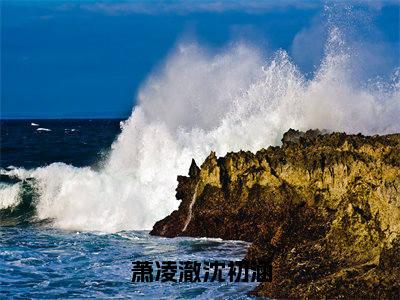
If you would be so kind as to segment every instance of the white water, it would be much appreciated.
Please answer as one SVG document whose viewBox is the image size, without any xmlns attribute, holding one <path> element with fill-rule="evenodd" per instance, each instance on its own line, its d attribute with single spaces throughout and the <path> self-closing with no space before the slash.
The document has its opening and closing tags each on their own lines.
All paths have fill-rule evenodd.
<svg viewBox="0 0 400 300">
<path fill-rule="evenodd" d="M 187 228 L 187 227 L 190 222 L 192 218 L 192 210 L 194 205 L 197 198 L 197 194 L 199 185 L 199 181 L 196 185 L 192 198 L 190 205 L 189 204 L 188 214 L 183 227 L 182 232 L 185 232 Z"/>
<path fill-rule="evenodd" d="M 19 200 L 19 193 L 21 185 L 21 184 L 18 183 L 11 186 L 0 184 L 0 208 L 6 208 L 14 206 Z"/>
<path fill-rule="evenodd" d="M 352 49 L 346 50 L 339 32 L 334 28 L 327 43 L 325 56 L 319 68 L 311 79 L 306 79 L 291 61 L 286 52 L 279 51 L 270 59 L 264 57 L 258 50 L 242 44 L 214 55 L 195 45 L 181 45 L 167 60 L 164 66 L 147 80 L 137 96 L 137 103 L 130 118 L 124 123 L 122 132 L 113 145 L 109 157 L 100 171 L 95 171 L 90 168 L 77 168 L 61 163 L 33 170 L 16 169 L 2 172 L 16 175 L 21 178 L 33 177 L 37 179 L 40 197 L 37 207 L 38 218 L 54 218 L 54 226 L 67 229 L 112 232 L 127 229 L 150 229 L 154 223 L 176 209 L 179 203 L 175 199 L 176 175 L 187 173 L 192 157 L 200 164 L 212 149 L 222 156 L 228 151 L 248 150 L 256 151 L 263 147 L 279 144 L 282 134 L 290 128 L 303 130 L 314 128 L 369 134 L 399 132 L 400 98 L 399 71 L 392 82 L 370 81 L 366 83 L 360 83 L 352 65 Z M 18 201 L 15 191 L 20 187 L 14 186 L 2 191 L 0 205 L 7 206 Z"/>
</svg>

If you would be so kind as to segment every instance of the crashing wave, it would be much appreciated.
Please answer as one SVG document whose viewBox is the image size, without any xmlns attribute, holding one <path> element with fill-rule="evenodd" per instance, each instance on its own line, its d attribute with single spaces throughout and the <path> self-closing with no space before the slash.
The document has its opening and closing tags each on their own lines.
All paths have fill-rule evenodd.
<svg viewBox="0 0 400 300">
<path fill-rule="evenodd" d="M 185 173 L 192 158 L 202 162 L 212 149 L 220 156 L 229 151 L 247 150 L 256 151 L 263 147 L 279 144 L 281 135 L 289 128 L 304 130 L 311 128 L 322 128 L 350 133 L 381 134 L 400 131 L 400 125 L 397 118 L 400 113 L 400 87 L 398 76 L 391 82 L 374 82 L 360 83 L 352 65 L 354 51 L 345 47 L 339 31 L 334 28 L 331 32 L 325 51 L 325 57 L 312 78 L 306 78 L 293 63 L 285 51 L 279 50 L 267 61 L 258 50 L 243 44 L 237 45 L 213 56 L 197 45 L 181 45 L 167 60 L 163 68 L 147 80 L 138 95 L 131 117 L 122 124 L 122 132 L 113 144 L 112 149 L 102 168 L 96 171 L 89 167 L 79 168 L 61 163 L 55 163 L 48 166 L 31 170 L 20 169 L 2 170 L 3 174 L 21 179 L 34 178 L 37 196 L 34 212 L 36 220 L 53 220 L 53 225 L 61 228 L 77 230 L 94 230 L 111 232 L 128 229 L 148 229 L 157 221 L 172 212 L 179 204 L 175 199 L 176 175 Z M 2 205 L 23 203 L 21 182 L 0 189 Z"/>
</svg>

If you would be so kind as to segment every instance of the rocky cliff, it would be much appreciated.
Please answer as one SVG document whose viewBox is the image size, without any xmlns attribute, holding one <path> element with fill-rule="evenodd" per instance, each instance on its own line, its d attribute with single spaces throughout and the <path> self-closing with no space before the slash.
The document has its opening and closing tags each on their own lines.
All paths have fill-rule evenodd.
<svg viewBox="0 0 400 300">
<path fill-rule="evenodd" d="M 304 133 L 290 129 L 283 137 L 281 147 L 269 147 L 254 154 L 250 152 L 229 153 L 224 157 L 218 158 L 212 152 L 199 169 L 193 160 L 188 177 L 179 175 L 176 198 L 182 200 L 178 210 L 155 224 L 151 234 L 171 237 L 183 235 L 190 236 L 220 237 L 226 239 L 239 239 L 253 242 L 246 255 L 250 259 L 273 259 L 273 282 L 260 284 L 253 294 L 272 298 L 306 298 L 335 297 L 400 298 L 400 134 L 377 136 L 347 135 L 343 133 L 326 134 L 311 130 Z"/>
</svg>

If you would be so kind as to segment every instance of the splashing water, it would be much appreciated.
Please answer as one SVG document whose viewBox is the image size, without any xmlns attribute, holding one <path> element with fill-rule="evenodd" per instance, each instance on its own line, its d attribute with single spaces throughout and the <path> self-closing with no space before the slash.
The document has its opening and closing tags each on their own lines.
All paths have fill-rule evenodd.
<svg viewBox="0 0 400 300">
<path fill-rule="evenodd" d="M 228 151 L 248 150 L 255 151 L 270 145 L 277 145 L 283 133 L 290 128 L 305 130 L 313 128 L 368 134 L 400 132 L 400 125 L 397 118 L 400 113 L 400 86 L 398 76 L 391 82 L 377 82 L 359 83 L 352 64 L 352 50 L 346 49 L 339 31 L 334 28 L 331 32 L 325 51 L 325 57 L 312 79 L 306 79 L 291 61 L 286 52 L 280 50 L 268 61 L 264 60 L 260 51 L 242 44 L 216 55 L 211 55 L 197 45 L 181 45 L 174 54 L 169 57 L 161 70 L 149 78 L 138 94 L 137 103 L 130 118 L 122 124 L 122 132 L 112 146 L 112 150 L 102 168 L 96 171 L 89 167 L 77 168 L 61 163 L 55 163 L 45 167 L 32 170 L 18 169 L 1 172 L 22 178 L 34 177 L 39 196 L 36 206 L 37 219 L 53 219 L 54 226 L 66 229 L 112 232 L 128 229 L 148 229 L 157 221 L 176 209 L 179 203 L 174 197 L 177 174 L 186 174 L 192 157 L 201 163 L 211 150 L 222 156 Z M 11 185 L 0 188 L 0 209 L 18 204 L 17 194 L 20 185 Z"/>
<path fill-rule="evenodd" d="M 187 227 L 190 222 L 192 218 L 192 210 L 195 202 L 197 198 L 197 194 L 199 185 L 200 182 L 198 182 L 195 187 L 195 188 L 190 205 L 189 206 L 188 214 L 183 227 L 182 232 L 185 232 L 187 228 Z"/>
</svg>

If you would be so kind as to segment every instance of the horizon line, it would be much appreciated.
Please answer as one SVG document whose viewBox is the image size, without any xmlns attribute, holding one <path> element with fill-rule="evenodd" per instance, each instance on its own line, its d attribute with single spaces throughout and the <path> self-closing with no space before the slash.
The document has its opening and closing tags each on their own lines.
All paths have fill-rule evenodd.
<svg viewBox="0 0 400 300">
<path fill-rule="evenodd" d="M 124 116 L 118 117 L 114 116 L 106 117 L 60 117 L 0 117 L 0 121 L 17 120 L 91 120 L 95 119 L 100 120 L 119 119 L 125 119 L 129 118 L 129 114 L 128 116 Z"/>
</svg>

